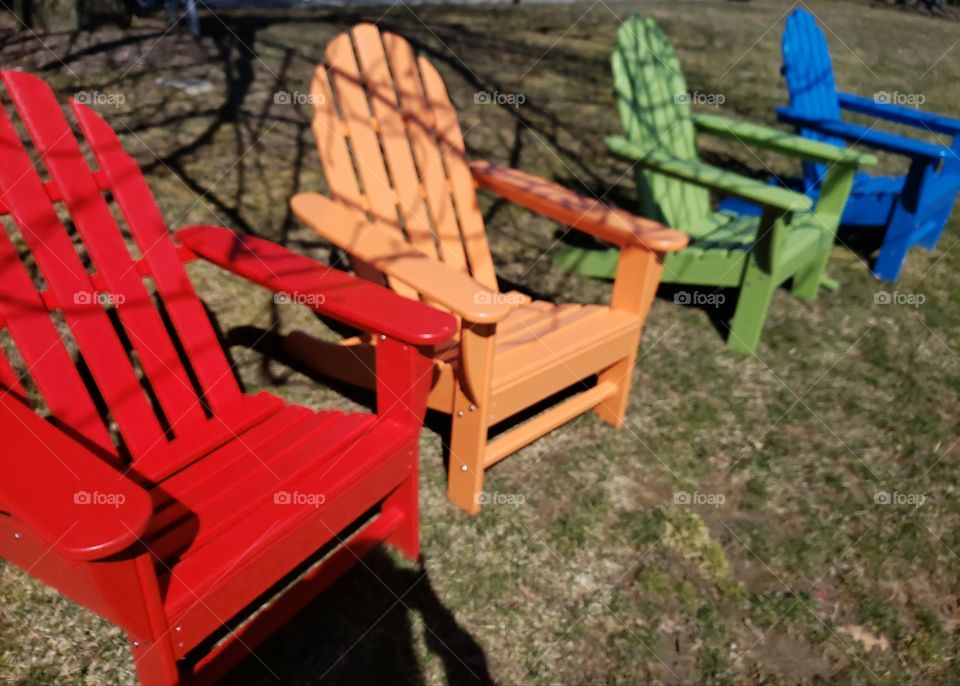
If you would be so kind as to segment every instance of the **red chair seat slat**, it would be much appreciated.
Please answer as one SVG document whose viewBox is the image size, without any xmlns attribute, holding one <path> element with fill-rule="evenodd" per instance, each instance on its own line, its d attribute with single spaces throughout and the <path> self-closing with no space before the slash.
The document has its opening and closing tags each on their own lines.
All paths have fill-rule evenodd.
<svg viewBox="0 0 960 686">
<path fill-rule="evenodd" d="M 195 516 L 193 512 L 181 499 L 195 501 L 211 494 L 222 481 L 232 481 L 231 471 L 242 467 L 245 460 L 285 449 L 288 445 L 288 437 L 298 443 L 304 434 L 315 429 L 314 413 L 305 407 L 289 406 L 265 420 L 208 456 L 188 469 L 173 476 L 154 490 L 155 515 L 148 537 L 157 542 L 156 546 L 151 543 L 156 555 L 165 560 L 169 549 L 177 546 L 174 540 L 159 541 L 185 517 Z"/>
<path fill-rule="evenodd" d="M 379 421 L 365 434 L 362 451 L 333 451 L 321 441 L 311 442 L 315 459 L 310 461 L 312 468 L 299 474 L 294 485 L 288 481 L 287 491 L 297 488 L 301 493 L 325 493 L 325 502 L 319 506 L 275 503 L 277 488 L 272 482 L 263 482 L 243 517 L 204 542 L 197 550 L 188 549 L 174 563 L 169 573 L 161 577 L 161 584 L 166 587 L 165 607 L 172 626 L 181 628 L 175 632 L 175 649 L 183 654 L 229 619 L 232 607 L 251 602 L 285 576 L 291 560 L 306 558 L 389 493 L 410 469 L 409 459 L 416 446 L 416 430 L 390 421 Z M 200 522 L 211 516 L 201 511 Z M 222 487 L 229 490 L 231 484 L 226 483 Z"/>
<path fill-rule="evenodd" d="M 243 449 L 229 468 L 219 474 L 215 490 L 209 482 L 202 488 L 191 488 L 189 470 L 180 473 L 183 477 L 175 484 L 159 484 L 165 495 L 170 495 L 196 518 L 198 528 L 191 532 L 190 555 L 218 537 L 227 528 L 246 516 L 250 508 L 258 506 L 258 500 L 266 491 L 270 494 L 303 492 L 300 483 L 304 472 L 323 468 L 324 456 L 333 456 L 350 448 L 362 434 L 370 430 L 376 417 L 368 414 L 343 415 L 337 412 L 322 412 L 313 414 L 298 424 L 286 441 L 282 437 L 268 450 L 256 453 Z M 221 456 L 214 454 L 205 458 L 204 463 L 217 463 Z M 160 548 L 169 549 L 162 539 L 157 542 Z M 179 533 L 175 530 L 166 535 L 176 538 Z M 234 457 L 228 445 L 223 451 Z M 243 444 L 242 437 L 235 442 Z"/>
<path fill-rule="evenodd" d="M 204 419 L 197 423 L 183 426 L 179 437 L 169 442 L 160 442 L 134 464 L 134 471 L 155 483 L 165 479 L 228 442 L 243 432 L 263 421 L 283 408 L 283 400 L 266 392 L 251 396 L 240 396 L 237 403 L 210 419 Z"/>
</svg>

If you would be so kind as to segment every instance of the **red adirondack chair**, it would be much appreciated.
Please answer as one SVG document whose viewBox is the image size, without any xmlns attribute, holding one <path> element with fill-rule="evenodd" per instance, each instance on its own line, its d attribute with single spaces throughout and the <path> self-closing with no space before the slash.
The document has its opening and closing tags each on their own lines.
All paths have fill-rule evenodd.
<svg viewBox="0 0 960 686">
<path fill-rule="evenodd" d="M 17 364 L 0 352 L 0 555 L 126 630 L 141 683 L 162 685 L 213 681 L 373 547 L 386 541 L 411 558 L 418 556 L 417 441 L 431 380 L 430 349 L 456 332 L 454 318 L 381 287 L 322 266 L 266 241 L 207 226 L 184 228 L 173 242 L 136 162 L 122 148 L 114 131 L 90 108 L 69 103 L 98 169 L 92 170 L 51 89 L 37 77 L 6 70 L 0 78 L 42 164 L 35 166 L 5 104 L 0 109 L 0 244 L 0 329 L 5 329 Z M 181 263 L 200 256 L 269 289 L 291 293 L 320 312 L 377 335 L 377 413 L 345 413 L 289 405 L 269 393 L 243 394 Z M 125 224 L 140 255 L 134 259 L 118 224 Z M 27 400 L 45 407 L 46 420 Z M 69 213 L 72 230 L 59 217 Z"/>
</svg>

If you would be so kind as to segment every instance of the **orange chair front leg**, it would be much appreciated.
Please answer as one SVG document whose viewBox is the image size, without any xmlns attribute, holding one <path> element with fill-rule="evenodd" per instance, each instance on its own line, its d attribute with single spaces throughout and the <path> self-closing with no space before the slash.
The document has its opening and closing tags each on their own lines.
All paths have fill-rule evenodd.
<svg viewBox="0 0 960 686">
<path fill-rule="evenodd" d="M 599 374 L 598 383 L 611 382 L 617 385 L 617 391 L 596 406 L 593 411 L 601 420 L 618 428 L 622 426 L 626 412 L 643 324 L 654 299 L 663 268 L 663 254 L 637 247 L 628 246 L 621 250 L 611 298 L 611 309 L 624 311 L 639 317 L 640 325 L 635 343 L 631 348 L 632 353 Z"/>
<path fill-rule="evenodd" d="M 488 417 L 493 361 L 495 325 L 469 325 L 465 321 L 461 336 L 461 351 L 456 384 L 452 418 L 448 473 L 448 497 L 452 503 L 471 514 L 477 514 L 480 510 L 488 429 Z"/>
</svg>

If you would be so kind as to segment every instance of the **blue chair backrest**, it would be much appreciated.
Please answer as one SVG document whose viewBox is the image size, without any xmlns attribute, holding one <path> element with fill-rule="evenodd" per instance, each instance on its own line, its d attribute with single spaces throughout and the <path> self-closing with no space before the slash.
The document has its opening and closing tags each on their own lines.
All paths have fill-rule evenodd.
<svg viewBox="0 0 960 686">
<path fill-rule="evenodd" d="M 827 41 L 812 14 L 802 7 L 794 10 L 788 17 L 782 40 L 783 75 L 789 92 L 791 109 L 800 114 L 814 119 L 841 120 L 841 116 L 833 70 Z M 809 184 L 817 181 L 824 172 L 822 165 L 804 164 L 805 176 Z M 844 140 L 801 129 L 800 134 L 808 138 L 844 146 Z"/>
</svg>

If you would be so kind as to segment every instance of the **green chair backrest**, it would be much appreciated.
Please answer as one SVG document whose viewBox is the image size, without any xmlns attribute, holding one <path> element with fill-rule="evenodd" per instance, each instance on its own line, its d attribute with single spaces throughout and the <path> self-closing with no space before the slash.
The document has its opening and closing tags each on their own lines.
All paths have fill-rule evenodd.
<svg viewBox="0 0 960 686">
<path fill-rule="evenodd" d="M 622 24 L 618 31 L 618 43 L 611 58 L 614 89 L 625 135 L 631 142 L 680 160 L 699 161 L 686 84 L 674 49 L 657 24 L 651 19 L 634 14 Z M 709 191 L 703 187 L 683 182 L 670 177 L 637 168 L 637 182 L 643 214 L 684 230 L 704 221 L 711 212 Z"/>
</svg>

